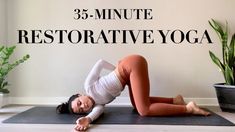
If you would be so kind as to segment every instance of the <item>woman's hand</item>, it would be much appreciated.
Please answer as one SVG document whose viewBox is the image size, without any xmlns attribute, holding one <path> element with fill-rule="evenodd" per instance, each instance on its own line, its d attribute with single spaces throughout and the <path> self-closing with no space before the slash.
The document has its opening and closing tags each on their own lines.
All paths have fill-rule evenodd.
<svg viewBox="0 0 235 132">
<path fill-rule="evenodd" d="M 76 123 L 77 123 L 75 127 L 75 130 L 80 131 L 82 131 L 87 130 L 91 121 L 92 120 L 88 117 L 82 117 L 78 119 L 77 119 Z"/>
</svg>

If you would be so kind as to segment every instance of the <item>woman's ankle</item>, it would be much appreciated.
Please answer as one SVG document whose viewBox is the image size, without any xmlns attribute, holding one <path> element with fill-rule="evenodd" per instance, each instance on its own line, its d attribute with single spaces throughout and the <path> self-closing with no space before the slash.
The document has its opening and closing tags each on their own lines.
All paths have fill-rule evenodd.
<svg viewBox="0 0 235 132">
<path fill-rule="evenodd" d="M 186 113 L 190 114 L 193 113 L 193 108 L 190 103 L 192 102 L 189 102 L 186 106 Z"/>
<path fill-rule="evenodd" d="M 180 105 L 185 105 L 186 104 L 182 96 L 183 95 L 178 95 L 174 98 L 173 99 L 173 104 Z"/>
</svg>

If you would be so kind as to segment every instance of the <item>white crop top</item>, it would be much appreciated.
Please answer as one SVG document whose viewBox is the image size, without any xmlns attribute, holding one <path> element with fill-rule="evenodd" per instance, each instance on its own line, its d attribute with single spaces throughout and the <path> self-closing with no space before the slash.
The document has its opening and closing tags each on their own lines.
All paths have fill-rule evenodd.
<svg viewBox="0 0 235 132">
<path fill-rule="evenodd" d="M 85 82 L 84 87 L 87 94 L 87 95 L 92 97 L 95 102 L 95 105 L 91 112 L 86 116 L 91 118 L 90 119 L 93 121 L 96 119 L 103 113 L 104 109 L 104 105 L 111 102 L 112 101 L 118 96 L 119 96 L 123 89 L 123 87 L 115 72 L 114 73 L 115 66 L 111 64 L 106 61 L 102 60 L 98 60 L 88 75 Z M 101 77 L 100 74 L 103 69 L 112 70 L 110 71 L 113 71 L 106 75 Z"/>
</svg>

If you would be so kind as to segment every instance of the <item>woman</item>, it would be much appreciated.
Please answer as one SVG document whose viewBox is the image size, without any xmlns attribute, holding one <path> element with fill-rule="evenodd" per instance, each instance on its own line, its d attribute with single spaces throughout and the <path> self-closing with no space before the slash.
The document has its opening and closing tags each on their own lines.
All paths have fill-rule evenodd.
<svg viewBox="0 0 235 132">
<path fill-rule="evenodd" d="M 147 61 L 142 56 L 138 55 L 131 55 L 124 58 L 120 61 L 116 67 L 109 63 L 103 60 L 99 60 L 94 66 L 86 79 L 85 84 L 85 88 L 87 95 L 81 95 L 77 94 L 70 97 L 68 102 L 62 104 L 57 107 L 57 113 L 85 113 L 90 112 L 87 116 L 79 118 L 76 122 L 77 124 L 75 128 L 77 130 L 86 130 L 91 122 L 98 118 L 103 112 L 105 104 L 107 104 L 114 100 L 123 90 L 126 85 L 129 87 L 130 99 L 133 106 L 138 112 L 142 116 L 164 116 L 183 115 L 194 114 L 208 116 L 210 113 L 199 108 L 194 102 L 190 102 L 186 105 L 181 94 L 174 98 L 149 97 L 149 91 L 150 86 L 149 82 Z M 108 75 L 100 77 L 100 73 L 103 69 L 107 69 L 112 71 Z"/>
</svg>

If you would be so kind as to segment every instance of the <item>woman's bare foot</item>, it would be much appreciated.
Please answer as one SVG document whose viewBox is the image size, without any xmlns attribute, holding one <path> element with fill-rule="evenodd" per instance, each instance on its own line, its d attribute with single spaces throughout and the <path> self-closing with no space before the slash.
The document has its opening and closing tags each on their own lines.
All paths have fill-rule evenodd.
<svg viewBox="0 0 235 132">
<path fill-rule="evenodd" d="M 174 99 L 173 97 L 173 104 L 180 105 L 185 105 L 186 104 L 182 96 L 181 95 L 177 95 Z"/>
<path fill-rule="evenodd" d="M 190 102 L 186 105 L 187 112 L 195 115 L 202 115 L 206 116 L 210 115 L 210 112 L 204 110 L 198 107 L 195 102 L 192 101 Z"/>
</svg>

